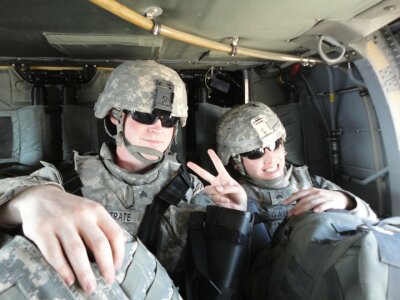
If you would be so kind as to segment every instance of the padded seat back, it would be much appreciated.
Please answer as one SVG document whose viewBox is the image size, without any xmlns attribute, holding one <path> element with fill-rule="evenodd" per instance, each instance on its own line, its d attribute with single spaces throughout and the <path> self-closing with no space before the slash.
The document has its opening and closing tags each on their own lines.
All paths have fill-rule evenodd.
<svg viewBox="0 0 400 300">
<path fill-rule="evenodd" d="M 52 162 L 56 162 L 61 160 L 61 152 L 60 147 L 61 141 L 59 127 L 58 125 L 59 114 L 47 106 L 39 105 L 34 105 L 16 109 L 0 111 L 0 170 L 6 169 L 12 173 L 14 168 L 18 172 L 24 169 L 30 170 L 39 166 L 41 160 Z"/>
</svg>

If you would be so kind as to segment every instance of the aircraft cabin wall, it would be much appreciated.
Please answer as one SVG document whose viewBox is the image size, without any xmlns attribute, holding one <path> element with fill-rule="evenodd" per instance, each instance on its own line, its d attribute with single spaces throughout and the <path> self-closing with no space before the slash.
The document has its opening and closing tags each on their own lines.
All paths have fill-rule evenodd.
<svg viewBox="0 0 400 300">
<path fill-rule="evenodd" d="M 386 165 L 386 159 L 382 141 L 381 130 L 379 122 L 367 88 L 362 82 L 360 74 L 354 65 L 350 65 L 350 70 L 346 64 L 334 67 L 322 65 L 311 68 L 300 82 L 300 93 L 306 107 L 303 111 L 303 120 L 314 110 L 312 122 L 306 120 L 305 136 L 308 164 L 311 172 L 318 174 L 324 173 L 328 178 L 367 201 L 380 216 L 389 214 L 387 182 L 384 176 L 378 177 L 374 180 L 365 180 L 383 169 Z M 324 157 L 320 156 L 323 149 Z M 318 145 L 314 143 L 319 140 Z M 307 110 L 308 115 L 304 114 Z"/>
<path fill-rule="evenodd" d="M 364 181 L 386 167 L 387 162 L 379 122 L 370 94 L 355 65 L 351 63 L 351 69 L 346 65 L 331 67 L 324 65 L 305 67 L 294 65 L 282 70 L 273 65 L 266 65 L 243 71 L 208 70 L 179 72 L 187 85 L 189 104 L 189 118 L 187 127 L 178 131 L 177 143 L 173 147 L 182 163 L 193 160 L 202 164 L 212 172 L 206 152 L 207 148 L 215 148 L 215 127 L 218 117 L 229 108 L 245 102 L 246 96 L 251 101 L 260 101 L 272 107 L 280 117 L 289 133 L 286 145 L 288 152 L 287 159 L 297 165 L 308 164 L 311 173 L 328 178 L 365 199 L 380 216 L 391 214 L 387 178 L 383 176 Z M 109 139 L 103 130 L 103 122 L 93 118 L 93 106 L 112 69 L 97 70 L 89 81 L 70 85 L 57 82 L 45 85 L 44 91 L 35 89 L 35 83 L 29 83 L 11 67 L 0 70 L 0 112 L 1 144 L 6 146 L 0 152 L 0 162 L 19 165 L 18 171 L 23 173 L 37 167 L 39 160 L 46 160 L 56 164 L 72 158 L 72 150 L 83 152 L 98 152 L 102 142 Z M 245 77 L 249 80 L 249 95 L 244 95 Z M 10 136 L 10 127 L 20 132 Z M 334 95 L 334 102 L 330 101 L 332 91 Z"/>
<path fill-rule="evenodd" d="M 251 71 L 251 100 L 263 102 L 274 108 L 283 108 L 287 110 L 291 105 L 296 108 L 289 113 L 293 116 L 297 114 L 299 119 L 294 124 L 294 128 L 288 128 L 288 123 L 283 122 L 289 133 L 286 145 L 288 149 L 288 160 L 296 164 L 307 164 L 311 173 L 323 176 L 333 181 L 367 201 L 380 216 L 387 216 L 391 214 L 387 178 L 384 173 L 376 178 L 370 178 L 385 168 L 386 164 L 385 150 L 383 144 L 380 125 L 369 93 L 356 66 L 344 64 L 339 66 L 318 65 L 311 67 L 292 66 L 282 71 L 263 70 L 255 69 Z M 293 150 L 296 154 L 295 160 L 289 155 Z M 295 138 L 296 142 L 291 141 Z"/>
</svg>

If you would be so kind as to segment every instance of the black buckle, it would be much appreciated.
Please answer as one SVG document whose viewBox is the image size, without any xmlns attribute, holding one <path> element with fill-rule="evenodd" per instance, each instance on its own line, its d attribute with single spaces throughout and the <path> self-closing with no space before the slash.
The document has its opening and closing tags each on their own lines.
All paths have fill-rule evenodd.
<svg viewBox="0 0 400 300">
<path fill-rule="evenodd" d="M 182 165 L 180 168 L 180 174 L 177 175 L 159 195 L 159 198 L 169 205 L 177 205 L 184 197 L 188 189 L 194 187 L 190 179 L 190 175 Z"/>
</svg>

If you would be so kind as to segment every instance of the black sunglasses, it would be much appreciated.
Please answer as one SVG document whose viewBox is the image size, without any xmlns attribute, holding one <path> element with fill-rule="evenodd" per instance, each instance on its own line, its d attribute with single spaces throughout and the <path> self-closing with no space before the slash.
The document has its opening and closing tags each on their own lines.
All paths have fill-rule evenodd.
<svg viewBox="0 0 400 300">
<path fill-rule="evenodd" d="M 170 128 L 175 126 L 179 120 L 179 118 L 177 117 L 172 117 L 170 112 L 164 111 L 159 109 L 155 109 L 150 115 L 150 113 L 146 113 L 135 111 L 129 111 L 130 116 L 136 121 L 141 123 L 143 124 L 150 125 L 155 124 L 158 119 L 161 121 L 161 125 L 166 128 Z"/>
<path fill-rule="evenodd" d="M 251 150 L 251 151 L 240 154 L 240 156 L 245 157 L 251 160 L 259 159 L 260 158 L 264 155 L 265 151 L 265 149 L 267 149 L 271 152 L 277 150 L 283 142 L 284 141 L 280 138 L 263 148 L 262 147 L 257 149 Z"/>
</svg>

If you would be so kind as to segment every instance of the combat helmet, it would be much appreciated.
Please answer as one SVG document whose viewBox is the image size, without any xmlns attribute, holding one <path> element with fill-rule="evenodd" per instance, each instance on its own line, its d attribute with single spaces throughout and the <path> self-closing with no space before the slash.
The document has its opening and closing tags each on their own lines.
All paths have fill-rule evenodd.
<svg viewBox="0 0 400 300">
<path fill-rule="evenodd" d="M 227 165 L 231 157 L 233 158 L 240 154 L 263 147 L 276 140 L 282 138 L 285 142 L 286 136 L 286 131 L 277 115 L 265 104 L 257 102 L 253 102 L 235 107 L 224 114 L 219 121 L 217 127 L 217 142 L 218 154 L 224 165 Z"/>
<path fill-rule="evenodd" d="M 117 133 L 113 135 L 106 129 L 109 135 L 113 137 L 118 145 L 124 144 L 130 153 L 143 162 L 152 163 L 160 161 L 164 154 L 154 149 L 146 147 L 140 147 L 130 144 L 125 137 L 124 132 L 122 116 L 123 111 L 147 113 L 151 113 L 156 109 L 166 111 L 173 117 L 179 118 L 181 126 L 185 126 L 188 113 L 186 88 L 184 83 L 175 71 L 154 61 L 142 61 L 138 60 L 134 61 L 125 62 L 114 69 L 109 78 L 103 91 L 100 95 L 94 107 L 95 117 L 107 120 L 106 117 L 111 110 L 113 116 L 117 119 Z M 155 161 L 144 158 L 140 153 L 144 153 L 159 157 Z"/>
</svg>

